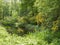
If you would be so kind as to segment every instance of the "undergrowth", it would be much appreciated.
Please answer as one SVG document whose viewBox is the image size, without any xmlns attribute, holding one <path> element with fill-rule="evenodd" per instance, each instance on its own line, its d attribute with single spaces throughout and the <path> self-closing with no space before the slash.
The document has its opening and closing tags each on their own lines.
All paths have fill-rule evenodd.
<svg viewBox="0 0 60 45">
<path fill-rule="evenodd" d="M 4 27 L 0 26 L 0 45 L 60 45 L 60 39 L 59 38 L 54 36 L 54 34 L 47 29 L 40 32 L 37 31 L 37 32 L 27 34 L 22 37 L 23 36 L 19 36 L 15 34 L 12 34 L 12 35 L 8 33 Z"/>
</svg>

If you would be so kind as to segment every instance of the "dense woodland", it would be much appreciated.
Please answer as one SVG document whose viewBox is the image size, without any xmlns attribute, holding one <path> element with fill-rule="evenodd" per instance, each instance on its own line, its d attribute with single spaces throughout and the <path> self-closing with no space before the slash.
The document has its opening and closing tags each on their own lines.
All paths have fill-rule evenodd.
<svg viewBox="0 0 60 45">
<path fill-rule="evenodd" d="M 0 41 L 0 45 L 60 45 L 60 0 L 8 0 L 10 1 L 6 0 L 0 0 L 0 39 L 1 37 Z M 18 42 L 15 42 L 16 41 Z"/>
</svg>

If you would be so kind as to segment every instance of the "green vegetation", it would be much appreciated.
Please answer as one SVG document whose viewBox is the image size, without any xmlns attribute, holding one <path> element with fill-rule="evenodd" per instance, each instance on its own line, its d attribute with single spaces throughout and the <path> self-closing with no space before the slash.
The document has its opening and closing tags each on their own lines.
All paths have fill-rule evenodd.
<svg viewBox="0 0 60 45">
<path fill-rule="evenodd" d="M 0 0 L 0 45 L 60 45 L 60 35 L 59 37 L 60 33 L 60 0 L 17 0 L 19 1 L 15 0 L 9 0 L 11 1 L 4 0 Z"/>
<path fill-rule="evenodd" d="M 12 35 L 8 33 L 4 27 L 0 26 L 0 45 L 60 45 L 60 39 L 58 37 L 59 36 L 60 37 L 59 35 L 57 36 L 57 34 L 55 37 L 51 31 L 50 33 L 48 29 L 44 31 L 39 32 L 29 33 L 28 35 L 24 36 L 20 37 L 22 36 L 18 36 L 15 34 Z"/>
</svg>

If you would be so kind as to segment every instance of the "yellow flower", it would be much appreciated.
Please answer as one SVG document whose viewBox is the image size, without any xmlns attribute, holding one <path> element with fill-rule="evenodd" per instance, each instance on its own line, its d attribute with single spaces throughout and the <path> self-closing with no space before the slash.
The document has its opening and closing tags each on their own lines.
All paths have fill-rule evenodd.
<svg viewBox="0 0 60 45">
<path fill-rule="evenodd" d="M 38 13 L 40 14 L 36 15 L 36 22 L 38 23 L 42 23 L 46 20 L 43 18 L 43 14 L 42 13 Z"/>
<path fill-rule="evenodd" d="M 52 29 L 53 30 L 55 31 L 58 30 L 58 26 L 53 26 Z"/>
<path fill-rule="evenodd" d="M 60 20 L 57 20 L 53 22 L 53 27 L 51 29 L 55 31 L 58 30 L 59 25 L 58 27 L 59 21 Z"/>
</svg>

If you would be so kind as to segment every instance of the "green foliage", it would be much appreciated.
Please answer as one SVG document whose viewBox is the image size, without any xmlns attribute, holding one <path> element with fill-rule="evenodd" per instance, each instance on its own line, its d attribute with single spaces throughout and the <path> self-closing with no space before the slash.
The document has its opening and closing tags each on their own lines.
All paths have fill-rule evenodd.
<svg viewBox="0 0 60 45">
<path fill-rule="evenodd" d="M 54 33 L 51 33 L 48 29 L 44 31 L 38 32 L 38 31 L 34 33 L 30 33 L 22 37 L 20 36 L 15 35 L 17 34 L 10 35 L 6 30 L 4 27 L 0 26 L 0 45 L 59 45 L 60 43 L 60 39 L 58 39 L 57 35 L 55 38 L 53 34 Z M 59 35 L 58 34 L 58 36 L 59 36 Z"/>
<path fill-rule="evenodd" d="M 59 37 L 60 33 L 60 1 L 58 0 L 19 0 L 17 3 L 17 0 L 9 0 L 12 2 L 1 0 L 0 1 L 0 45 L 59 45 L 60 43 L 60 35 Z M 25 35 L 26 34 L 28 35 Z M 18 35 L 20 36 L 17 36 Z M 24 37 L 21 37 L 22 36 Z"/>
<path fill-rule="evenodd" d="M 42 22 L 44 24 L 41 24 L 47 28 L 50 28 L 50 30 L 52 26 L 54 21 L 58 20 L 58 17 L 60 17 L 59 14 L 60 16 L 59 11 L 59 5 L 60 5 L 59 1 L 55 0 L 36 0 L 35 5 L 33 6 L 37 7 L 38 12 L 39 12 L 37 16 L 36 15 L 37 21 L 37 23 L 41 23 L 41 21 L 45 20 L 44 21 L 44 23 Z M 58 5 L 58 3 L 59 3 L 59 4 Z"/>
<path fill-rule="evenodd" d="M 8 36 L 8 33 L 4 27 L 0 26 L 0 39 L 3 37 L 4 38 Z"/>
</svg>

